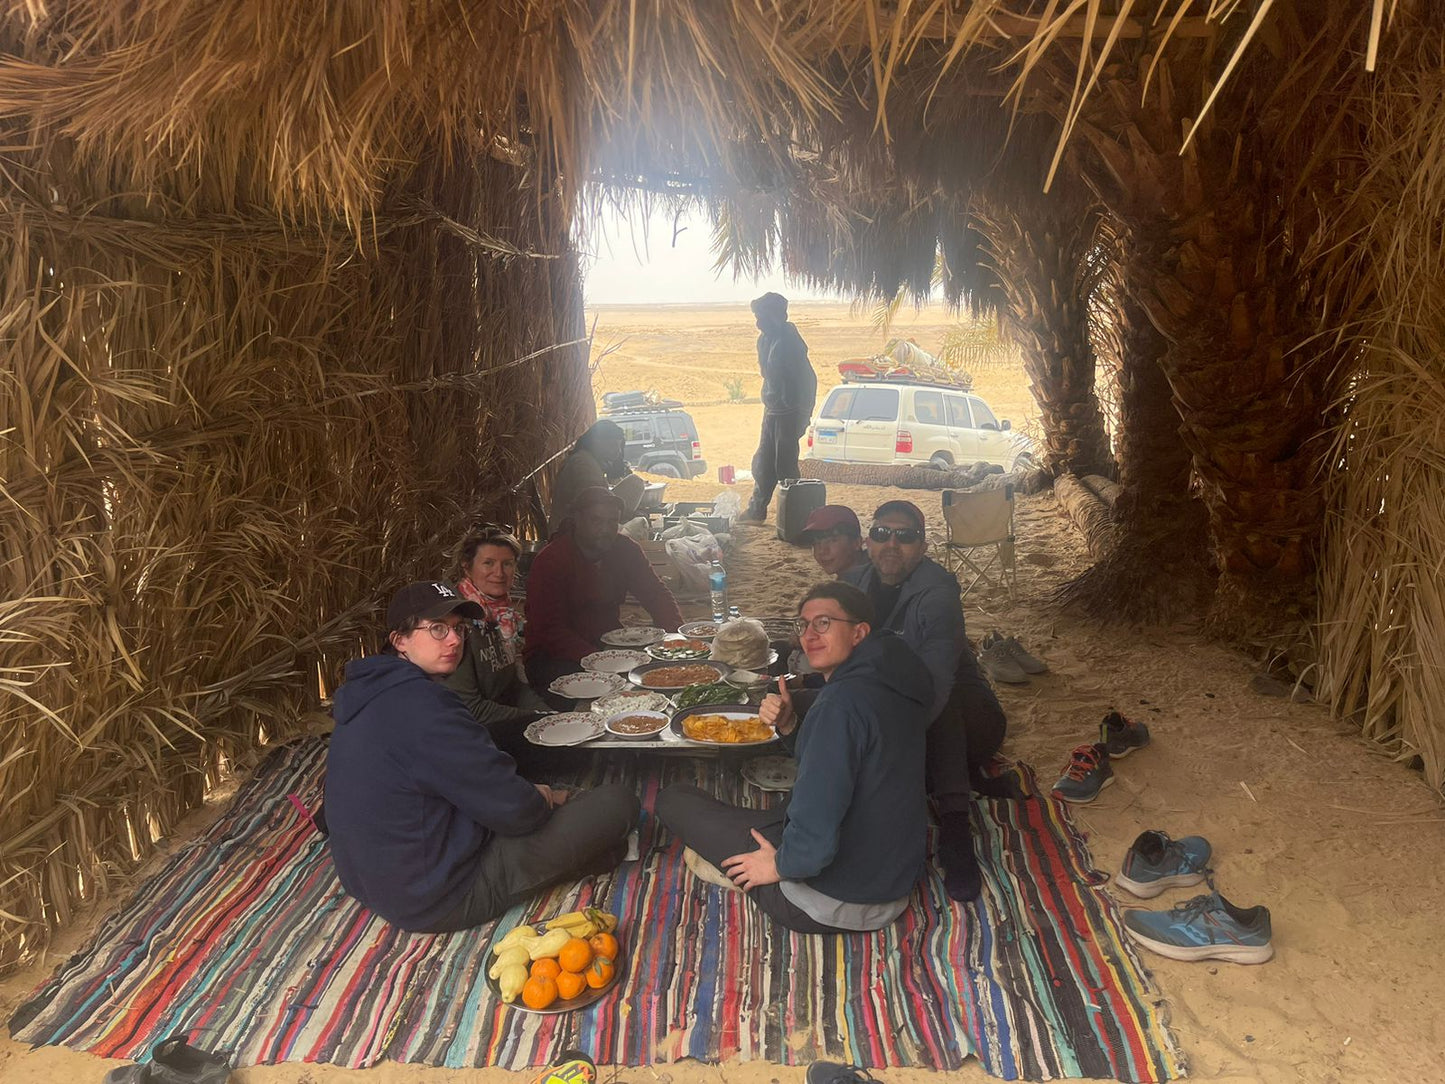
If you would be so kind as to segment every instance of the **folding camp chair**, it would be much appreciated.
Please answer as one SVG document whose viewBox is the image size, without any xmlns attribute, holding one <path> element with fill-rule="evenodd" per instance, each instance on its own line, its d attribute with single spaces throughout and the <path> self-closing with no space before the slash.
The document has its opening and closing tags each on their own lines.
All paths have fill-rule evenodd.
<svg viewBox="0 0 1445 1084">
<path fill-rule="evenodd" d="M 957 575 L 968 569 L 972 574 L 972 580 L 962 587 L 964 597 L 981 582 L 1005 588 L 1012 602 L 1016 585 L 1014 518 L 1014 487 L 1007 484 L 1004 488 L 972 492 L 945 490 L 942 494 L 943 512 L 947 533 L 942 552 L 944 566 Z"/>
</svg>

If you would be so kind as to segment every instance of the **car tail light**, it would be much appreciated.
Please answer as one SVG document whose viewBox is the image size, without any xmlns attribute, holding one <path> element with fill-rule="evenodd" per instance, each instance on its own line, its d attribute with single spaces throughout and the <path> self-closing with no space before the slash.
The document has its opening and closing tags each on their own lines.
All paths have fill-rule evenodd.
<svg viewBox="0 0 1445 1084">
<path fill-rule="evenodd" d="M 696 440 L 692 440 L 692 459 L 701 459 L 702 457 L 700 441 Z"/>
<path fill-rule="evenodd" d="M 809 427 L 807 435 L 807 448 L 812 449 L 814 445 L 814 427 Z"/>
<path fill-rule="evenodd" d="M 910 454 L 913 452 L 913 437 L 910 431 L 900 430 L 896 434 L 895 453 Z"/>
</svg>

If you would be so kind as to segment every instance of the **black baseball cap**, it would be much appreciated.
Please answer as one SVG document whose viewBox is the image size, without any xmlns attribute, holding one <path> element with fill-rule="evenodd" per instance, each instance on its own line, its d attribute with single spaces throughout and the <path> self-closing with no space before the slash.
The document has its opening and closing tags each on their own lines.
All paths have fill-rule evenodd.
<svg viewBox="0 0 1445 1084">
<path fill-rule="evenodd" d="M 388 629 L 398 629 L 412 620 L 436 620 L 453 612 L 475 620 L 486 620 L 486 614 L 480 605 L 464 598 L 451 586 L 437 581 L 419 581 L 407 585 L 396 592 L 391 599 L 387 611 Z"/>
</svg>

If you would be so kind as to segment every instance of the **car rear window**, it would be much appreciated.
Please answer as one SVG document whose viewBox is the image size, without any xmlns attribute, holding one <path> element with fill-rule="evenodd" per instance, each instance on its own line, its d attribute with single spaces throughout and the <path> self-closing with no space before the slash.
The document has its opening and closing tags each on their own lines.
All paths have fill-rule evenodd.
<svg viewBox="0 0 1445 1084">
<path fill-rule="evenodd" d="M 854 400 L 856 389 L 852 388 L 837 388 L 829 396 L 822 409 L 819 413 L 820 418 L 843 420 L 849 416 L 848 412 Z"/>
<path fill-rule="evenodd" d="M 629 442 L 647 442 L 654 439 L 654 433 L 653 422 L 651 418 L 631 418 L 627 419 L 616 419 L 623 431 L 625 440 Z"/>
<path fill-rule="evenodd" d="M 856 421 L 895 421 L 898 416 L 898 393 L 897 389 L 871 388 L 858 388 L 849 417 Z"/>
</svg>

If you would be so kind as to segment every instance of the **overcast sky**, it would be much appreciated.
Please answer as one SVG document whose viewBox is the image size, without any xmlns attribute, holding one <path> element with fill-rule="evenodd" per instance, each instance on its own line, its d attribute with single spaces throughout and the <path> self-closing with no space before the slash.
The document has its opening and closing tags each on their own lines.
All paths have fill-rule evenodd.
<svg viewBox="0 0 1445 1084">
<path fill-rule="evenodd" d="M 730 272 L 718 276 L 713 270 L 710 226 L 703 211 L 681 220 L 675 240 L 671 214 L 656 213 L 649 222 L 630 222 L 610 210 L 589 230 L 592 252 L 583 254 L 585 304 L 732 303 L 747 301 L 771 289 L 798 300 L 825 296 L 775 275 L 764 279 L 734 281 Z"/>
</svg>

